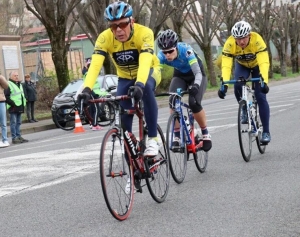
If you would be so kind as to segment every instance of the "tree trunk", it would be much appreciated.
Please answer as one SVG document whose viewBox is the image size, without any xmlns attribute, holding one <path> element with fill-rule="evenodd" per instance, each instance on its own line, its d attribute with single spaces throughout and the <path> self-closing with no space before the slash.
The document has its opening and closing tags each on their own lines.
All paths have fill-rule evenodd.
<svg viewBox="0 0 300 237">
<path fill-rule="evenodd" d="M 63 40 L 59 35 L 65 35 L 63 34 L 58 34 L 58 32 L 52 32 L 56 35 L 50 34 L 49 36 L 51 44 L 52 52 L 52 58 L 55 68 L 57 76 L 59 91 L 62 91 L 68 84 L 70 80 L 68 69 L 67 53 L 68 53 L 69 48 L 68 44 L 66 47 L 64 38 L 63 36 Z"/>
<path fill-rule="evenodd" d="M 297 45 L 295 45 L 296 42 L 295 41 L 292 37 L 290 40 L 291 48 L 291 59 L 292 69 L 292 73 L 297 73 L 298 71 L 297 72 L 298 58 L 298 50 Z"/>
<path fill-rule="evenodd" d="M 207 76 L 209 83 L 210 81 L 211 86 L 218 86 L 217 80 L 216 79 L 216 75 L 212 58 L 211 47 L 210 43 L 209 45 L 205 47 L 200 47 L 202 48 L 206 63 L 207 67 Z"/>
<path fill-rule="evenodd" d="M 270 49 L 270 43 L 268 43 L 267 46 L 269 57 L 270 66 L 269 69 L 269 78 L 273 78 L 273 62 L 272 58 L 273 60 L 272 51 Z"/>
</svg>

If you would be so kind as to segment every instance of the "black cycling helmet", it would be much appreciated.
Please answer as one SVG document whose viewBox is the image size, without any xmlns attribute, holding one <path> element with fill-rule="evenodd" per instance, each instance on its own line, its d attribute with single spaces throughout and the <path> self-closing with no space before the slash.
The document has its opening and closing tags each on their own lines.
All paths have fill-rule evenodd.
<svg viewBox="0 0 300 237">
<path fill-rule="evenodd" d="M 177 33 L 170 29 L 167 30 L 162 32 L 158 35 L 157 41 L 158 47 L 162 50 L 164 50 L 172 48 L 177 46 L 178 41 L 178 37 Z"/>
<path fill-rule="evenodd" d="M 118 1 L 111 4 L 105 9 L 104 16 L 107 21 L 110 21 L 119 20 L 119 19 L 131 17 L 133 12 L 132 7 L 128 4 L 122 1 Z"/>
</svg>

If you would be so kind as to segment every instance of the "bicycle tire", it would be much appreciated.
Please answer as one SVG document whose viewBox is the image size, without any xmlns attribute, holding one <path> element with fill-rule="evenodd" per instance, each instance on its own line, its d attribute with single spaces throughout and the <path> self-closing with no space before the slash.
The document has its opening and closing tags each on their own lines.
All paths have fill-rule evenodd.
<svg viewBox="0 0 300 237">
<path fill-rule="evenodd" d="M 206 170 L 207 165 L 208 161 L 208 152 L 206 152 L 203 150 L 199 150 L 194 153 L 193 154 L 195 164 L 197 168 L 200 173 L 204 173 Z M 200 127 L 196 120 L 194 122 L 194 134 L 201 134 L 202 132 Z M 195 141 L 196 143 L 196 138 Z"/>
<path fill-rule="evenodd" d="M 55 111 L 55 115 L 54 117 L 56 126 L 62 129 L 62 130 L 69 131 L 74 129 L 75 127 L 75 107 L 70 105 L 65 105 L 60 107 Z M 69 112 L 66 112 L 67 111 Z"/>
<path fill-rule="evenodd" d="M 262 137 L 262 133 L 263 129 L 262 124 L 260 118 L 258 107 L 257 103 L 256 102 L 255 107 L 256 114 L 255 117 L 256 125 L 258 130 L 258 134 L 256 138 L 256 141 L 258 149 L 261 154 L 264 154 L 266 149 L 266 145 L 262 144 L 261 143 L 260 141 Z"/>
<path fill-rule="evenodd" d="M 117 129 L 113 128 L 108 130 L 103 138 L 100 153 L 100 162 L 99 162 L 101 186 L 102 188 L 103 194 L 107 207 L 114 218 L 120 221 L 127 219 L 130 214 L 132 210 L 134 193 L 133 176 L 133 170 L 132 166 L 126 160 L 124 154 L 122 154 L 122 149 L 123 144 L 121 140 L 121 137 Z M 130 192 L 126 194 L 125 188 L 127 184 L 128 177 L 130 180 Z"/>
<path fill-rule="evenodd" d="M 168 119 L 167 128 L 166 138 L 167 150 L 169 154 L 170 162 L 170 168 L 171 174 L 175 182 L 179 184 L 182 183 L 186 175 L 187 167 L 187 160 L 188 156 L 186 147 L 185 145 L 183 149 L 177 150 L 172 149 L 172 145 L 171 142 L 173 141 L 174 133 L 174 129 L 175 121 L 180 121 L 180 117 L 178 113 L 177 112 L 173 112 Z M 185 143 L 185 135 L 184 137 L 181 133 L 180 136 L 183 136 Z"/>
<path fill-rule="evenodd" d="M 164 135 L 159 125 L 157 125 L 157 134 L 158 142 L 160 146 L 159 153 L 157 156 L 153 157 L 145 158 L 146 165 L 148 165 L 148 171 L 150 166 L 152 171 L 151 176 L 146 178 L 146 183 L 151 196 L 156 202 L 161 203 L 166 199 L 168 193 L 169 187 L 170 177 L 169 158 L 169 154 L 168 154 Z"/>
<path fill-rule="evenodd" d="M 238 135 L 240 148 L 243 158 L 246 161 L 244 162 L 249 162 L 251 157 L 252 149 L 252 143 L 251 126 L 251 124 L 249 129 L 249 116 L 247 116 L 247 124 L 243 124 L 242 121 L 242 111 L 244 107 L 244 105 L 247 109 L 248 112 L 247 104 L 245 100 L 241 100 L 239 103 L 238 116 Z"/>
<path fill-rule="evenodd" d="M 113 104 L 109 102 L 103 102 L 103 109 L 102 107 L 99 113 L 98 120 L 98 124 L 103 127 L 109 126 L 113 124 L 115 120 L 115 109 Z"/>
</svg>

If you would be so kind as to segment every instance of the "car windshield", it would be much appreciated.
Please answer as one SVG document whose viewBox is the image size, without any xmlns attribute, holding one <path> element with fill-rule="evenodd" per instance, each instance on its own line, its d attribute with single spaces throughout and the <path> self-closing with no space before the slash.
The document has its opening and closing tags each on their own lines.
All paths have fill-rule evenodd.
<svg viewBox="0 0 300 237">
<path fill-rule="evenodd" d="M 81 80 L 75 80 L 77 81 L 73 81 L 68 84 L 64 89 L 62 92 L 63 93 L 76 93 L 79 87 L 82 85 L 83 81 Z"/>
</svg>

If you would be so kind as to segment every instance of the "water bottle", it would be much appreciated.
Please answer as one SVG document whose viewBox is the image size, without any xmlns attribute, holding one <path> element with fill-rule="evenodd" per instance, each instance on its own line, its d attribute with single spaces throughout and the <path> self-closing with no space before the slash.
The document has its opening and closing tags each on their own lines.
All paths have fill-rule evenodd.
<svg viewBox="0 0 300 237">
<path fill-rule="evenodd" d="M 139 157 L 139 150 L 138 152 L 139 148 L 139 145 L 137 140 L 135 136 L 131 133 L 126 130 L 124 133 L 126 141 L 129 146 L 130 153 L 132 158 L 135 159 Z"/>
<path fill-rule="evenodd" d="M 190 124 L 189 119 L 188 120 L 186 116 L 184 116 L 184 117 L 188 131 L 191 132 L 191 128 Z"/>
</svg>

